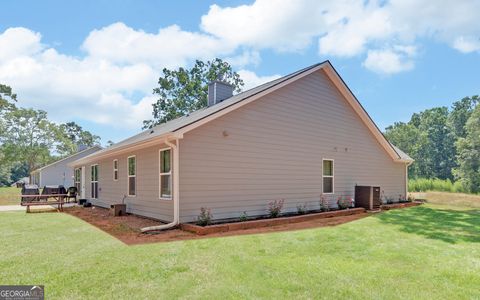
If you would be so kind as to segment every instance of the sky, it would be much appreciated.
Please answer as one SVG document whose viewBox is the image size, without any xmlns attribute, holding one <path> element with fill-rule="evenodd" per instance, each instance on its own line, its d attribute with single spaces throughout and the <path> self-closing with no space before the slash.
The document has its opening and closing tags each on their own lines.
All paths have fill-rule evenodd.
<svg viewBox="0 0 480 300">
<path fill-rule="evenodd" d="M 141 131 L 142 121 L 151 118 L 152 104 L 156 99 L 152 93 L 163 68 L 190 67 L 195 59 L 210 60 L 217 57 L 227 60 L 246 82 L 246 89 L 328 59 L 334 66 L 373 119 L 381 129 L 397 121 L 408 121 L 412 113 L 436 106 L 449 106 L 456 100 L 480 93 L 480 27 L 478 20 L 480 1 L 456 1 L 398 0 L 386 1 L 320 0 L 192 1 L 99 0 L 87 1 L 0 0 L 0 83 L 10 85 L 18 95 L 19 105 L 47 111 L 50 119 L 58 123 L 73 121 L 102 138 L 103 145 L 109 140 L 117 142 Z"/>
</svg>

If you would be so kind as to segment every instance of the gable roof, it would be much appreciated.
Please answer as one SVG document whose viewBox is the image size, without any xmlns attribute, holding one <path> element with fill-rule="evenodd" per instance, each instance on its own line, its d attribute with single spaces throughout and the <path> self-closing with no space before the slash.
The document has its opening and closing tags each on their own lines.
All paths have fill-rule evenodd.
<svg viewBox="0 0 480 300">
<path fill-rule="evenodd" d="M 257 99 L 318 70 L 323 69 L 327 75 L 341 93 L 347 100 L 355 111 L 364 122 L 379 142 L 391 156 L 393 160 L 401 162 L 413 162 L 411 158 L 387 141 L 383 134 L 376 125 L 328 60 L 310 66 L 243 92 L 233 96 L 217 104 L 196 111 L 190 114 L 156 126 L 124 140 L 109 147 L 80 159 L 74 162 L 75 165 L 88 162 L 128 150 L 132 150 L 132 147 L 139 148 L 143 148 L 154 144 L 160 140 L 182 138 L 183 134 L 191 130 Z"/>
<path fill-rule="evenodd" d="M 68 159 L 74 158 L 77 156 L 79 156 L 84 153 L 90 150 L 94 149 L 101 150 L 102 148 L 101 146 L 95 145 L 97 146 L 90 147 L 78 152 L 71 155 L 63 158 L 54 162 L 44 166 L 36 169 L 30 172 L 31 173 L 35 173 L 40 171 L 44 169 L 55 165 Z M 85 156 L 89 156 L 96 153 L 93 153 Z"/>
</svg>

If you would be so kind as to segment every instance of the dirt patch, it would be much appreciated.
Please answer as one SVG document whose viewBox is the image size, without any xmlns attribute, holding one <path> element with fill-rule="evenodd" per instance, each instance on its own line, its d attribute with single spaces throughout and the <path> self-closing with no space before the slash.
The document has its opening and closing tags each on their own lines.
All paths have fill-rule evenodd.
<svg viewBox="0 0 480 300">
<path fill-rule="evenodd" d="M 153 226 L 162 224 L 161 222 L 133 215 L 117 217 L 113 217 L 108 209 L 96 207 L 87 208 L 79 207 L 73 207 L 71 208 L 65 208 L 64 212 L 77 217 L 93 225 L 129 245 L 160 242 L 168 242 L 173 241 L 238 235 L 265 233 L 271 232 L 296 230 L 328 226 L 333 226 L 357 220 L 368 216 L 368 213 L 364 213 L 352 215 L 311 220 L 303 222 L 240 230 L 236 230 L 205 235 L 201 236 L 179 229 L 166 230 L 156 234 L 144 234 L 139 231 L 142 227 Z"/>
</svg>

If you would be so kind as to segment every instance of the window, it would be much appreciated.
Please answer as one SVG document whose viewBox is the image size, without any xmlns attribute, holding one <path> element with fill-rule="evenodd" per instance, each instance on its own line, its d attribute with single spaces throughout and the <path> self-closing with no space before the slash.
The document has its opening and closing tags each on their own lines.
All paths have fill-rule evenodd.
<svg viewBox="0 0 480 300">
<path fill-rule="evenodd" d="M 118 180 L 118 160 L 116 159 L 114 160 L 113 161 L 113 180 L 116 181 Z"/>
<path fill-rule="evenodd" d="M 93 199 L 97 199 L 98 197 L 98 165 L 92 165 L 91 168 L 91 198 Z"/>
<path fill-rule="evenodd" d="M 128 157 L 128 195 L 131 196 L 135 196 L 136 194 L 136 158 L 135 156 L 132 156 Z"/>
<path fill-rule="evenodd" d="M 171 158 L 171 149 L 164 149 L 160 151 L 160 166 L 159 170 L 160 178 L 160 189 L 159 193 L 161 199 L 171 199 L 172 193 L 172 181 Z"/>
<path fill-rule="evenodd" d="M 76 188 L 78 192 L 80 192 L 81 186 L 81 170 L 80 168 L 76 168 L 74 171 L 74 185 Z"/>
<path fill-rule="evenodd" d="M 330 194 L 334 193 L 334 161 L 329 159 L 324 159 L 323 162 L 323 193 L 326 194 Z"/>
</svg>

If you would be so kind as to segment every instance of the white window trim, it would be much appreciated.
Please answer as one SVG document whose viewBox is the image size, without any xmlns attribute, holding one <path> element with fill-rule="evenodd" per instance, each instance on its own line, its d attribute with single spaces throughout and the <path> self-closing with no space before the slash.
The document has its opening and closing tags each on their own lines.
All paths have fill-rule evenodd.
<svg viewBox="0 0 480 300">
<path fill-rule="evenodd" d="M 98 186 L 98 168 L 98 164 L 92 164 L 94 165 L 90 165 L 90 186 L 91 190 L 90 193 L 91 199 L 95 199 L 95 200 L 98 199 L 98 191 L 99 193 Z M 92 168 L 94 167 L 97 166 L 96 175 L 97 180 L 95 181 L 92 180 L 91 176 L 92 172 Z M 96 198 L 93 197 L 92 194 L 93 192 L 92 183 L 97 183 L 97 185 Z"/>
<path fill-rule="evenodd" d="M 80 193 L 81 185 L 81 168 L 75 168 L 74 171 L 74 185 L 77 189 L 77 192 Z M 78 178 L 77 177 L 77 170 L 78 172 Z M 78 188 L 77 186 L 78 183 Z M 77 178 L 78 180 L 77 182 Z"/>
<path fill-rule="evenodd" d="M 132 155 L 127 157 L 127 193 L 128 197 L 136 197 L 137 191 L 137 184 L 136 175 L 137 171 L 136 164 L 137 166 L 136 159 L 136 155 Z M 129 172 L 129 159 L 133 157 L 134 159 L 135 157 L 135 175 L 130 175 Z M 135 194 L 133 195 L 130 194 L 129 185 L 129 178 L 131 177 L 135 177 Z"/>
<path fill-rule="evenodd" d="M 335 192 L 335 166 L 334 159 L 327 158 L 323 158 L 322 161 L 322 194 L 327 195 L 333 195 Z M 332 191 L 333 192 L 329 193 L 324 192 L 324 183 L 323 178 L 332 178 Z M 332 161 L 332 175 L 324 175 L 324 169 L 323 171 L 324 161 Z"/>
<path fill-rule="evenodd" d="M 172 173 L 173 165 L 172 163 L 174 158 L 173 157 L 173 152 L 171 147 L 166 147 L 168 148 L 163 148 L 159 149 L 159 155 L 158 153 L 159 163 L 159 198 L 160 200 L 164 200 L 171 201 L 173 198 L 173 190 L 172 192 L 173 184 L 173 180 Z M 170 175 L 170 177 L 172 181 L 171 193 L 170 197 L 162 197 L 161 188 L 161 183 L 162 175 Z M 166 173 L 161 173 L 161 152 L 166 150 L 170 150 L 170 171 Z"/>
<path fill-rule="evenodd" d="M 113 162 L 113 181 L 118 181 L 118 159 L 114 159 Z M 117 177 L 115 180 L 115 173 L 117 174 L 116 178 Z M 116 163 L 116 168 L 115 165 L 115 161 Z"/>
</svg>

